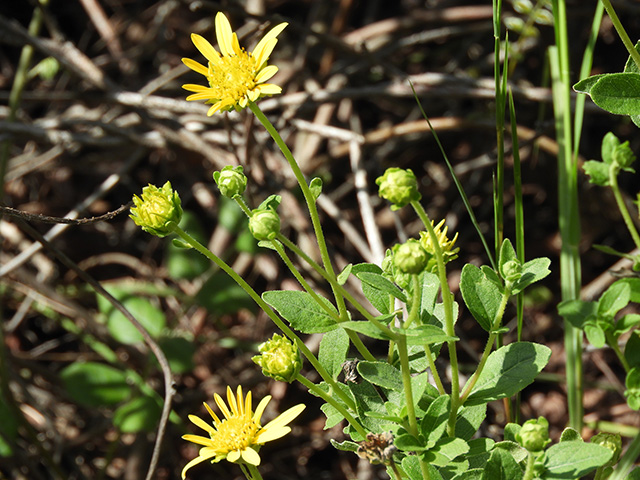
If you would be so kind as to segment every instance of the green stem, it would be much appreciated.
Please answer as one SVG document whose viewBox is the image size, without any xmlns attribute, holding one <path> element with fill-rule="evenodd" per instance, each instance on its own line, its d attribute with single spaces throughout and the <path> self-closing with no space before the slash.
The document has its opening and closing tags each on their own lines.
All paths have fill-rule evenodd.
<svg viewBox="0 0 640 480">
<path fill-rule="evenodd" d="M 421 458 L 420 459 L 420 464 L 423 480 L 430 480 L 431 478 L 428 468 L 428 464 Z"/>
<path fill-rule="evenodd" d="M 601 0 L 619 36 L 639 70 L 640 68 L 640 54 L 635 48 L 633 44 L 621 23 L 610 1 L 608 0 Z"/>
<path fill-rule="evenodd" d="M 617 338 L 609 332 L 605 332 L 605 335 L 607 343 L 614 352 L 624 368 L 626 373 L 627 373 L 631 370 L 631 366 L 629 364 L 627 360 L 621 351 L 618 345 Z"/>
<path fill-rule="evenodd" d="M 399 354 L 404 393 L 407 410 L 409 433 L 417 438 L 419 434 L 412 391 L 411 377 L 406 339 L 406 336 L 402 335 L 398 335 L 396 339 L 397 348 Z"/>
<path fill-rule="evenodd" d="M 338 402 L 330 395 L 305 377 L 298 373 L 296 379 L 305 386 L 315 395 L 323 399 L 327 403 L 333 406 L 362 437 L 364 439 L 366 438 L 367 432 L 364 428 L 342 404 Z"/>
<path fill-rule="evenodd" d="M 455 336 L 453 312 L 453 296 L 449 288 L 442 249 L 440 245 L 432 224 L 426 212 L 420 203 L 412 200 L 411 204 L 425 226 L 434 249 L 437 266 L 437 272 L 440 284 L 445 317 L 445 332 L 450 338 Z M 451 410 L 447 429 L 450 436 L 455 438 L 455 426 L 457 414 L 457 410 L 461 403 L 459 403 L 460 388 L 459 381 L 459 370 L 456 347 L 456 342 L 448 339 L 447 344 L 451 368 Z"/>
<path fill-rule="evenodd" d="M 637 248 L 640 248 L 640 236 L 626 206 L 618 185 L 617 179 L 617 175 L 619 171 L 619 167 L 615 164 L 610 166 L 609 171 L 609 179 L 610 185 L 620 212 Z"/>
<path fill-rule="evenodd" d="M 317 208 L 316 201 L 303 174 L 290 150 L 278 132 L 256 104 L 253 102 L 249 102 L 249 107 L 256 117 L 262 124 L 269 133 L 280 149 L 289 164 L 300 187 L 306 202 L 318 244 L 324 268 L 330 277 L 334 278 L 335 274 L 328 251 Z M 344 304 L 344 300 L 338 291 L 334 290 L 334 294 L 341 316 L 346 315 L 346 308 Z"/>
<path fill-rule="evenodd" d="M 299 349 L 326 383 L 330 385 L 347 405 L 351 408 L 356 409 L 352 400 L 340 390 L 337 384 L 322 365 L 295 332 L 288 327 L 278 316 L 275 312 L 248 283 L 227 264 L 179 227 L 176 225 L 173 232 L 192 247 L 214 263 L 237 283 L 256 303 L 291 341 L 295 342 Z"/>
<path fill-rule="evenodd" d="M 522 480 L 533 480 L 535 471 L 534 472 L 535 459 L 531 452 L 527 452 L 527 462 L 525 472 L 523 478 L 522 476 Z"/>
<path fill-rule="evenodd" d="M 248 464 L 247 467 L 248 472 L 251 476 L 250 480 L 263 480 L 263 478 L 260 473 L 256 466 Z"/>
<path fill-rule="evenodd" d="M 490 354 L 497 335 L 496 331 L 500 328 L 505 309 L 511 294 L 512 284 L 508 281 L 503 292 L 501 302 L 495 316 L 491 327 L 491 331 L 481 358 L 477 368 L 468 382 L 460 398 L 458 406 L 462 406 L 473 389 L 479 377 L 483 370 L 487 360 Z"/>
</svg>

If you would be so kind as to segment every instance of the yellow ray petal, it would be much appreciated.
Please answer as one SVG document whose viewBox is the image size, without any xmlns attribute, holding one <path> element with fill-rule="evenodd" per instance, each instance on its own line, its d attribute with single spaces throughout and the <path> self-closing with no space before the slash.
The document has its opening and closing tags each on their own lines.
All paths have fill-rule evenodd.
<svg viewBox="0 0 640 480">
<path fill-rule="evenodd" d="M 232 418 L 232 415 L 223 400 L 218 394 L 214 394 L 214 399 L 220 410 L 227 419 Z"/>
<path fill-rule="evenodd" d="M 263 444 L 270 441 L 278 439 L 284 436 L 290 432 L 291 428 L 287 426 L 278 426 L 274 427 L 266 427 L 256 436 L 255 441 L 258 444 Z"/>
<path fill-rule="evenodd" d="M 260 420 L 263 413 L 267 405 L 271 399 L 272 397 L 268 395 L 262 399 L 258 405 L 253 416 L 253 420 L 256 424 L 260 424 Z"/>
<path fill-rule="evenodd" d="M 215 433 L 216 431 L 212 426 L 199 417 L 198 417 L 194 415 L 189 415 L 188 417 L 190 421 L 202 429 L 206 431 L 211 434 Z"/>
<path fill-rule="evenodd" d="M 211 88 L 202 85 L 194 84 L 183 84 L 182 87 L 183 89 L 194 92 L 200 92 L 209 91 L 210 89 Z"/>
<path fill-rule="evenodd" d="M 263 431 L 271 428 L 277 428 L 288 424 L 299 415 L 306 408 L 304 404 L 300 404 L 290 408 L 281 414 L 266 425 L 264 426 Z"/>
<path fill-rule="evenodd" d="M 239 413 L 238 406 L 236 399 L 230 387 L 227 387 L 227 402 L 233 415 L 237 417 Z M 242 387 L 238 387 L 239 389 Z M 241 394 L 241 389 L 240 392 Z"/>
<path fill-rule="evenodd" d="M 212 442 L 211 438 L 204 437 L 196 435 L 188 434 L 182 436 L 183 439 L 191 442 L 194 443 L 208 447 L 212 447 Z"/>
<path fill-rule="evenodd" d="M 285 28 L 289 24 L 285 22 L 275 26 L 261 39 L 252 52 L 252 56 L 256 59 L 256 65 L 258 69 L 269 57 L 273 50 L 277 42 L 276 38 Z"/>
<path fill-rule="evenodd" d="M 230 56 L 234 54 L 233 47 L 233 42 L 232 38 L 233 34 L 230 23 L 227 18 L 222 12 L 218 12 L 215 18 L 215 26 L 217 41 L 223 56 Z"/>
<path fill-rule="evenodd" d="M 256 87 L 256 89 L 260 90 L 261 95 L 270 95 L 279 94 L 282 92 L 282 88 L 280 86 L 273 84 L 261 84 Z"/>
<path fill-rule="evenodd" d="M 256 83 L 262 83 L 268 80 L 274 76 L 277 72 L 279 67 L 271 65 L 264 68 L 256 75 L 255 79 Z"/>
<path fill-rule="evenodd" d="M 205 401 L 204 405 L 210 415 L 214 421 L 216 425 L 220 424 L 221 422 L 221 420 L 219 418 L 206 402 Z"/>
<path fill-rule="evenodd" d="M 201 36 L 197 34 L 191 34 L 192 41 L 198 50 L 202 53 L 205 58 L 211 62 L 215 64 L 219 63 L 220 58 L 219 54 L 207 40 Z"/>
<path fill-rule="evenodd" d="M 182 62 L 189 68 L 194 71 L 202 75 L 207 76 L 208 74 L 208 68 L 202 65 L 198 62 L 189 58 L 182 58 Z"/>
<path fill-rule="evenodd" d="M 249 464 L 256 466 L 260 465 L 261 460 L 259 454 L 253 449 L 249 447 L 247 448 L 241 452 L 242 459 Z"/>
<path fill-rule="evenodd" d="M 215 452 L 208 452 L 204 455 L 202 455 L 202 449 L 201 454 L 197 457 L 186 464 L 182 471 L 181 475 L 183 480 L 186 478 L 186 473 L 190 468 L 211 458 L 216 456 Z"/>
<path fill-rule="evenodd" d="M 226 459 L 231 462 L 235 462 L 240 459 L 241 455 L 241 454 L 239 451 L 235 450 L 234 451 L 230 451 L 227 455 Z"/>
</svg>

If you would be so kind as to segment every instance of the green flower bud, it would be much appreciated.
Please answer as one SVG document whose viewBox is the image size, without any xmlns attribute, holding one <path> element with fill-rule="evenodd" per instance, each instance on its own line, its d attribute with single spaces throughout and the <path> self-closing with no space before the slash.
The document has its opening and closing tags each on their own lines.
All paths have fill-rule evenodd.
<svg viewBox="0 0 640 480">
<path fill-rule="evenodd" d="M 279 381 L 283 381 L 291 383 L 296 378 L 302 367 L 302 362 L 296 345 L 295 345 L 285 337 L 274 333 L 272 338 L 259 346 L 260 355 L 257 355 L 252 358 L 253 362 L 260 366 L 264 375 Z"/>
<path fill-rule="evenodd" d="M 516 439 L 521 446 L 532 452 L 541 452 L 551 441 L 549 438 L 549 423 L 544 417 L 540 417 L 537 419 L 532 419 L 525 422 L 520 431 L 516 436 Z"/>
<path fill-rule="evenodd" d="M 272 240 L 276 237 L 280 230 L 280 219 L 276 211 L 270 208 L 264 209 L 254 209 L 250 218 L 249 219 L 249 229 L 256 240 Z"/>
<path fill-rule="evenodd" d="M 168 235 L 173 232 L 175 227 L 181 220 L 183 212 L 179 195 L 173 189 L 168 180 L 161 189 L 151 184 L 143 188 L 142 197 L 134 195 L 133 200 L 134 206 L 131 210 L 130 218 L 146 232 L 159 237 L 163 237 Z"/>
<path fill-rule="evenodd" d="M 422 272 L 425 268 L 430 258 L 429 254 L 425 250 L 421 245 L 419 241 L 415 239 L 410 239 L 403 244 L 398 244 L 393 247 L 393 262 L 395 269 L 401 273 L 410 274 L 417 274 Z"/>
<path fill-rule="evenodd" d="M 230 166 L 226 166 L 220 171 L 215 171 L 213 174 L 213 178 L 217 185 L 222 195 L 229 198 L 232 198 L 236 195 L 241 195 L 246 190 L 247 182 L 247 177 L 244 175 L 242 166 L 238 166 L 234 167 Z"/>
<path fill-rule="evenodd" d="M 613 152 L 613 161 L 621 167 L 622 169 L 633 172 L 631 165 L 635 162 L 636 158 L 631 149 L 629 145 L 629 140 L 616 146 Z"/>
<path fill-rule="evenodd" d="M 506 262 L 502 267 L 502 273 L 504 280 L 512 283 L 517 282 L 521 278 L 522 274 L 522 266 L 520 262 L 513 260 Z"/>
<path fill-rule="evenodd" d="M 601 432 L 591 438 L 590 442 L 603 446 L 611 450 L 613 454 L 611 458 L 603 467 L 613 466 L 617 463 L 621 455 L 622 449 L 621 435 L 617 434 Z"/>
<path fill-rule="evenodd" d="M 408 204 L 412 201 L 419 201 L 421 196 L 418 190 L 418 185 L 416 177 L 410 169 L 402 169 L 395 167 L 387 169 L 383 176 L 377 178 L 376 183 L 379 187 L 379 196 L 389 201 L 393 204 L 391 209 L 396 210 Z"/>
</svg>

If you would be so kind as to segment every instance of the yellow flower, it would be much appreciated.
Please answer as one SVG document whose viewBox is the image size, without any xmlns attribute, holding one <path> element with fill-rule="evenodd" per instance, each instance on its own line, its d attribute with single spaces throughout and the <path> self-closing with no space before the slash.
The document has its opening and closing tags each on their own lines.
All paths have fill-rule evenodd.
<svg viewBox="0 0 640 480">
<path fill-rule="evenodd" d="M 444 257 L 444 262 L 447 263 L 457 258 L 457 254 L 460 250 L 458 246 L 454 248 L 458 236 L 458 232 L 450 241 L 447 236 L 448 227 L 444 226 L 445 220 L 443 219 L 438 224 L 433 227 Z M 435 255 L 435 249 L 430 237 L 426 231 L 422 231 L 420 234 L 420 241 L 424 249 L 431 255 Z M 434 225 L 433 219 L 431 222 L 432 226 Z"/>
<path fill-rule="evenodd" d="M 207 67 L 194 60 L 187 58 L 182 59 L 183 63 L 192 70 L 203 75 L 207 78 L 209 86 L 186 84 L 181 88 L 194 93 L 185 100 L 204 100 L 212 105 L 207 114 L 209 117 L 218 111 L 226 111 L 232 108 L 241 109 L 246 107 L 249 101 L 253 102 L 264 96 L 281 93 L 281 87 L 274 84 L 264 83 L 276 74 L 278 67 L 266 64 L 277 42 L 277 37 L 288 24 L 284 23 L 279 24 L 269 31 L 250 53 L 240 47 L 237 36 L 232 30 L 229 22 L 225 15 L 218 11 L 215 20 L 216 36 L 221 52 L 216 51 L 210 43 L 200 35 L 192 34 L 191 39 L 196 47 L 208 61 Z"/>
<path fill-rule="evenodd" d="M 199 450 L 199 455 L 185 466 L 182 472 L 182 479 L 185 479 L 187 470 L 191 467 L 209 459 L 213 463 L 226 459 L 231 462 L 245 463 L 256 466 L 260 464 L 259 447 L 265 443 L 282 437 L 292 430 L 287 425 L 304 410 L 305 405 L 300 404 L 287 410 L 268 423 L 264 427 L 260 425 L 260 419 L 272 396 L 267 396 L 261 400 L 253 413 L 251 391 L 244 399 L 241 386 L 238 386 L 236 396 L 227 386 L 227 401 L 229 408 L 218 394 L 214 394 L 214 399 L 224 417 L 222 421 L 205 402 L 204 404 L 213 420 L 213 426 L 194 415 L 189 415 L 189 419 L 197 426 L 208 432 L 209 437 L 187 434 L 181 438 L 205 446 Z"/>
</svg>

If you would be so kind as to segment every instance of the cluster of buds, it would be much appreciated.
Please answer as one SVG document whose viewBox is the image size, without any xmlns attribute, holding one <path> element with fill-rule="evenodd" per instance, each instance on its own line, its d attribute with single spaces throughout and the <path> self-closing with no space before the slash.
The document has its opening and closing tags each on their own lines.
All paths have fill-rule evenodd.
<svg viewBox="0 0 640 480">
<path fill-rule="evenodd" d="M 130 216 L 136 225 L 140 226 L 146 232 L 159 237 L 164 237 L 172 233 L 180 221 L 182 217 L 183 212 L 180 198 L 177 192 L 173 190 L 171 183 L 167 181 L 161 189 L 153 185 L 149 185 L 143 188 L 142 197 L 134 195 L 133 199 L 134 207 L 132 207 Z"/>
<path fill-rule="evenodd" d="M 252 357 L 253 362 L 260 366 L 264 375 L 279 381 L 291 382 L 295 380 L 302 367 L 302 361 L 296 345 L 283 336 L 274 333 L 272 338 L 259 346 L 260 355 Z"/>
</svg>

